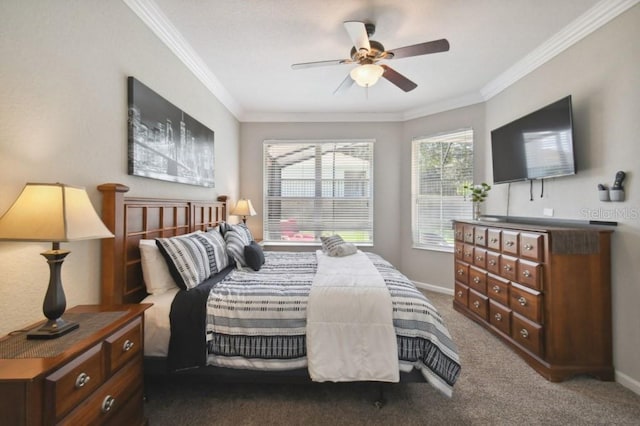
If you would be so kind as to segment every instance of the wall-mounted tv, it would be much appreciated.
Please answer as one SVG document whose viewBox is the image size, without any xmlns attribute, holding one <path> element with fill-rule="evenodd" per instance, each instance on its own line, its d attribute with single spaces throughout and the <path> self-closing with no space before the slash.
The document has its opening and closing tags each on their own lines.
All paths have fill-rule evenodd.
<svg viewBox="0 0 640 426">
<path fill-rule="evenodd" d="M 493 169 L 493 180 L 494 184 L 571 175 L 576 173 L 574 146 L 571 95 L 555 102 L 503 126 L 491 131 L 491 146 Z"/>
</svg>

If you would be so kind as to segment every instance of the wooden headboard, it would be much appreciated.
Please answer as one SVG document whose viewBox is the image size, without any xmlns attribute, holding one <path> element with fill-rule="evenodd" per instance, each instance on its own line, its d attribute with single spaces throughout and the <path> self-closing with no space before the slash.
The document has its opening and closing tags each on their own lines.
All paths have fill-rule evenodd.
<svg viewBox="0 0 640 426">
<path fill-rule="evenodd" d="M 101 249 L 101 302 L 107 305 L 140 302 L 147 294 L 142 274 L 139 246 L 139 240 L 175 236 L 206 229 L 216 226 L 221 221 L 226 220 L 226 197 L 222 196 L 216 201 L 186 200 L 125 197 L 130 188 L 124 185 L 115 183 L 106 183 L 97 187 L 103 193 L 102 206 L 102 218 L 105 224 L 114 234 L 116 238 L 103 239 Z"/>
</svg>

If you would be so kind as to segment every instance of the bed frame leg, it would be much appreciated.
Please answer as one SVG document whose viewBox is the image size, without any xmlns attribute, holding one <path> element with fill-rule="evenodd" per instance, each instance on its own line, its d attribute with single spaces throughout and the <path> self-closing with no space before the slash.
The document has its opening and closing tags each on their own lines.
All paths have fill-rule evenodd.
<svg viewBox="0 0 640 426">
<path fill-rule="evenodd" d="M 384 393 L 384 383 L 378 381 L 377 386 L 377 397 L 375 401 L 374 400 L 374 405 L 377 409 L 381 409 L 384 405 L 385 404 Z"/>
</svg>

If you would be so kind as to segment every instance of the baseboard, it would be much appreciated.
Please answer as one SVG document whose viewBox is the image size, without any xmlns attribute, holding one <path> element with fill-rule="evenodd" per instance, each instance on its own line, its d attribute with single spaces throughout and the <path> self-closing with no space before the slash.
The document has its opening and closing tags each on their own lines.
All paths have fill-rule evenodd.
<svg viewBox="0 0 640 426">
<path fill-rule="evenodd" d="M 637 394 L 640 395 L 640 381 L 634 379 L 623 373 L 616 371 L 615 374 L 615 381 L 625 387 Z"/>
<path fill-rule="evenodd" d="M 637 380 L 619 371 L 615 371 L 615 381 L 626 388 L 639 395 L 640 395 L 640 381 Z M 425 283 L 418 282 L 416 281 L 412 281 L 417 288 L 435 292 L 452 296 L 454 295 L 454 290 L 452 289 Z"/>
<path fill-rule="evenodd" d="M 452 296 L 454 295 L 454 290 L 452 289 L 425 283 L 418 282 L 416 281 L 412 281 L 416 287 L 422 289 L 439 293 L 446 294 Z"/>
</svg>

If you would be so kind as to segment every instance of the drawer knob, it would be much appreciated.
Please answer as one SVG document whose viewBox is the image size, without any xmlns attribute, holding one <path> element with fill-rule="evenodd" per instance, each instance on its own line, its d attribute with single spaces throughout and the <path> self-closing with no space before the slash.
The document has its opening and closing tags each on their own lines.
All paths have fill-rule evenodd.
<svg viewBox="0 0 640 426">
<path fill-rule="evenodd" d="M 460 249 L 456 249 L 456 253 L 460 254 L 461 252 L 462 254 L 462 250 Z"/>
<path fill-rule="evenodd" d="M 508 240 L 510 241 L 506 241 L 505 244 L 506 246 L 511 247 L 514 245 L 514 241 Z"/>
<path fill-rule="evenodd" d="M 498 239 L 494 237 L 495 238 L 491 238 L 490 241 L 490 242 L 495 244 L 496 243 L 498 242 Z"/>
<path fill-rule="evenodd" d="M 493 286 L 492 290 L 496 293 L 500 293 L 500 287 L 498 285 L 494 285 L 496 286 Z"/>
<path fill-rule="evenodd" d="M 520 330 L 520 334 L 523 338 L 527 339 L 529 334 L 528 331 L 526 329 L 522 329 Z"/>
<path fill-rule="evenodd" d="M 518 301 L 521 306 L 525 306 L 527 304 L 527 300 L 523 297 L 522 296 L 518 298 Z"/>
<path fill-rule="evenodd" d="M 489 263 L 491 266 L 495 266 L 497 262 L 496 261 L 495 259 L 491 259 L 490 261 L 489 259 Z"/>
<path fill-rule="evenodd" d="M 503 269 L 506 271 L 510 271 L 512 270 L 512 266 L 510 265 L 505 265 Z"/>
<path fill-rule="evenodd" d="M 459 237 L 463 234 L 459 231 L 456 231 L 455 233 L 456 237 Z"/>
<path fill-rule="evenodd" d="M 75 383 L 75 388 L 79 389 L 80 388 L 84 387 L 90 379 L 89 375 L 83 372 L 77 376 Z"/>
<path fill-rule="evenodd" d="M 476 277 L 473 278 L 474 283 L 479 284 L 481 280 L 480 278 L 476 276 Z"/>
<path fill-rule="evenodd" d="M 135 343 L 127 339 L 124 343 L 122 348 L 123 352 L 127 352 L 133 348 Z"/>
<path fill-rule="evenodd" d="M 483 257 L 482 256 L 478 256 L 477 255 L 476 260 L 481 261 L 483 260 Z"/>
<path fill-rule="evenodd" d="M 107 413 L 112 409 L 114 404 L 115 404 L 115 398 L 110 395 L 107 395 L 103 401 L 101 406 L 101 410 L 103 413 Z"/>
<path fill-rule="evenodd" d="M 480 235 L 475 238 L 479 241 L 482 241 L 484 239 L 483 236 Z"/>
<path fill-rule="evenodd" d="M 529 270 L 525 270 L 524 272 L 523 270 L 523 276 L 527 278 L 531 277 L 531 272 Z"/>
<path fill-rule="evenodd" d="M 497 321 L 501 321 L 502 319 L 502 315 L 500 313 L 496 313 L 494 316 L 494 317 Z"/>
<path fill-rule="evenodd" d="M 463 294 L 462 291 L 458 291 L 457 294 L 458 297 L 461 298 L 462 298 Z"/>
<path fill-rule="evenodd" d="M 480 306 L 480 302 L 476 300 L 476 301 L 473 302 L 473 305 L 476 307 L 474 308 L 479 308 Z"/>
<path fill-rule="evenodd" d="M 465 233 L 466 237 L 471 238 L 473 234 L 471 233 L 466 233 L 466 235 Z"/>
<path fill-rule="evenodd" d="M 463 269 L 459 269 L 457 272 L 458 275 L 462 276 L 464 273 Z"/>
<path fill-rule="evenodd" d="M 533 246 L 531 244 L 527 243 L 524 246 L 525 250 L 529 251 L 533 249 Z"/>
</svg>

